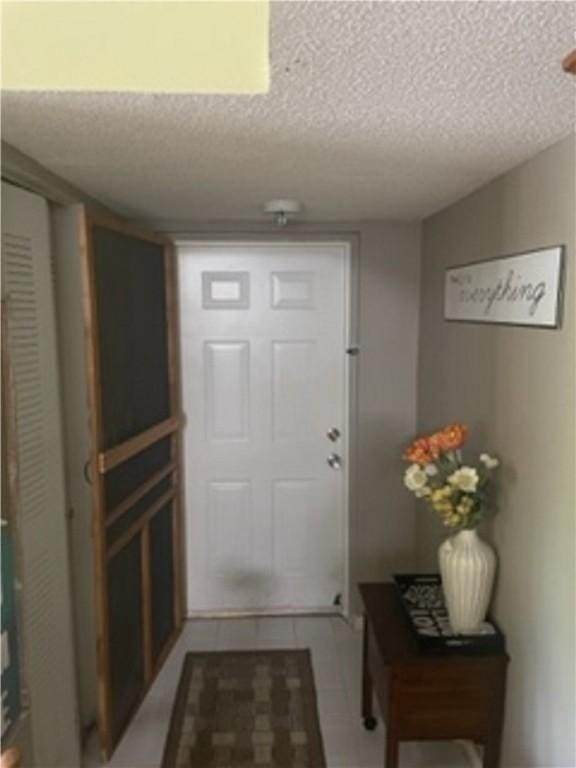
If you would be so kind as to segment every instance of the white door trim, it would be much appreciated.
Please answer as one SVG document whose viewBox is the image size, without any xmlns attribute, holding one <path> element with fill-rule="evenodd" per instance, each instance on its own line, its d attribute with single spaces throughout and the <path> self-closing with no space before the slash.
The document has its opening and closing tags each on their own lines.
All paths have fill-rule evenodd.
<svg viewBox="0 0 576 768">
<path fill-rule="evenodd" d="M 188 618 L 205 617 L 259 616 L 285 614 L 290 615 L 322 613 L 339 614 L 349 618 L 351 599 L 351 557 L 350 542 L 351 509 L 355 491 L 356 442 L 357 422 L 356 394 L 357 390 L 356 356 L 346 355 L 343 410 L 345 423 L 347 427 L 342 446 L 346 460 L 343 466 L 342 499 L 342 535 L 344 558 L 344 580 L 340 606 L 334 606 L 333 610 L 326 609 L 287 611 L 208 611 L 196 610 L 187 612 Z M 208 237 L 204 234 L 198 238 L 187 234 L 183 237 L 174 235 L 172 239 L 177 250 L 181 247 L 187 246 L 216 248 L 220 246 L 273 246 L 284 245 L 341 247 L 344 262 L 345 318 L 345 349 L 357 347 L 358 311 L 357 293 L 359 268 L 358 261 L 358 249 L 355 236 L 337 235 L 282 235 L 277 237 L 266 235 L 232 235 Z"/>
</svg>

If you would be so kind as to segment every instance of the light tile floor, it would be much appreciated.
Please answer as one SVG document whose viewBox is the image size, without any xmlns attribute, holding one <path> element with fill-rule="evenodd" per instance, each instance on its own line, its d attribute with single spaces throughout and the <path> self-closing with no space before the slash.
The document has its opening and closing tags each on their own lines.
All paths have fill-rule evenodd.
<svg viewBox="0 0 576 768">
<path fill-rule="evenodd" d="M 313 616 L 247 619 L 193 620 L 187 622 L 177 643 L 108 765 L 112 768 L 159 768 L 172 705 L 184 656 L 187 651 L 280 648 L 311 648 L 322 733 L 329 768 L 382 768 L 384 753 L 384 732 L 381 717 L 375 731 L 369 733 L 363 727 L 360 715 L 362 633 L 353 630 L 342 618 Z M 460 747 L 452 742 L 402 743 L 400 768 L 465 768 L 469 766 Z M 101 768 L 94 742 L 86 754 L 86 768 Z"/>
</svg>

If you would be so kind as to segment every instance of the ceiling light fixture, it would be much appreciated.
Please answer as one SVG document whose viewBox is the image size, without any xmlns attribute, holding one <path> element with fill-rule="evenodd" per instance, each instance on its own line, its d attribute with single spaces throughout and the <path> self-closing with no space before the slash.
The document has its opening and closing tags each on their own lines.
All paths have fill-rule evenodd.
<svg viewBox="0 0 576 768">
<path fill-rule="evenodd" d="M 286 226 L 291 218 L 298 215 L 302 210 L 302 206 L 299 201 L 291 199 L 273 199 L 266 203 L 263 208 L 265 214 L 272 215 L 278 228 Z"/>
</svg>

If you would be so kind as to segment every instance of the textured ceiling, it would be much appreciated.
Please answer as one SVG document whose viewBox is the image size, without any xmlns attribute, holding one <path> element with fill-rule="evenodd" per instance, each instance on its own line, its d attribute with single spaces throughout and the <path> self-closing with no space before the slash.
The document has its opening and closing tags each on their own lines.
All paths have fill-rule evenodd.
<svg viewBox="0 0 576 768">
<path fill-rule="evenodd" d="M 354 2 L 276 2 L 272 3 L 271 90 L 267 95 L 245 96 L 7 93 L 3 97 L 3 139 L 101 201 L 130 216 L 174 220 L 259 219 L 261 204 L 272 197 L 297 197 L 305 204 L 308 219 L 419 218 L 443 207 L 570 133 L 574 125 L 574 84 L 560 68 L 561 58 L 574 46 L 575 3 L 558 2 Z"/>
</svg>

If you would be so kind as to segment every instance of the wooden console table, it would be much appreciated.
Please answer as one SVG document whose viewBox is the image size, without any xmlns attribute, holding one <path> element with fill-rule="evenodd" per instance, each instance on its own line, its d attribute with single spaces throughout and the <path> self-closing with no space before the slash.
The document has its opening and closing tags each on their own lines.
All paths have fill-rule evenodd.
<svg viewBox="0 0 576 768">
<path fill-rule="evenodd" d="M 483 768 L 498 768 L 505 696 L 506 672 L 508 657 L 506 653 L 476 656 L 459 654 L 435 655 L 421 653 L 411 633 L 394 585 L 382 583 L 360 584 L 365 613 L 362 702 L 362 715 L 366 729 L 373 729 L 376 725 L 372 707 L 374 690 L 386 724 L 385 768 L 398 768 L 399 742 L 403 740 L 433 740 L 467 739 L 484 744 Z"/>
</svg>

